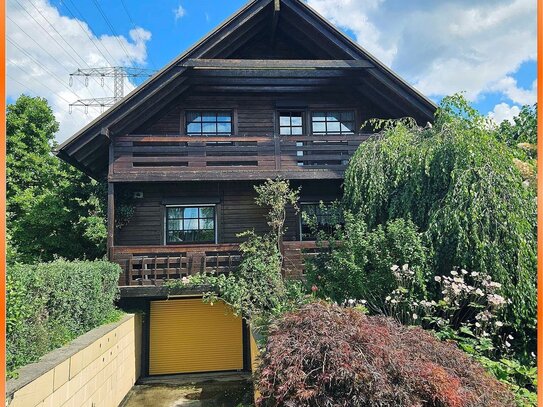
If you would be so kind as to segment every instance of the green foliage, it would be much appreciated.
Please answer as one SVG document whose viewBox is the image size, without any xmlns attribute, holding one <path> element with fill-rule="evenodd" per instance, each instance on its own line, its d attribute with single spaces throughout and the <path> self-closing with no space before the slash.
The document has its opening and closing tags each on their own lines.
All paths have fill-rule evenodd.
<svg viewBox="0 0 543 407">
<path fill-rule="evenodd" d="M 411 219 L 424 234 L 424 242 L 428 249 L 435 276 L 446 273 L 458 267 L 489 274 L 494 280 L 503 284 L 505 296 L 513 301 L 504 310 L 506 319 L 514 329 L 527 334 L 517 342 L 517 346 L 534 346 L 536 300 L 535 282 L 536 264 L 536 211 L 535 188 L 526 188 L 525 179 L 515 162 L 518 152 L 499 140 L 499 130 L 467 104 L 461 96 L 446 97 L 436 115 L 436 121 L 433 127 L 420 128 L 408 121 L 382 123 L 384 130 L 360 146 L 350 162 L 345 179 L 345 206 L 354 212 L 372 228 L 396 218 Z"/>
<path fill-rule="evenodd" d="M 46 353 L 61 346 L 80 335 L 100 325 L 117 319 L 121 314 L 113 305 L 118 296 L 118 280 L 120 269 L 118 265 L 103 261 L 75 261 L 57 260 L 50 263 L 42 263 L 33 265 L 19 264 L 8 266 L 6 283 L 7 301 L 6 325 L 7 329 L 7 365 L 8 375 L 13 376 L 19 367 L 37 360 Z"/>
<path fill-rule="evenodd" d="M 369 231 L 364 221 L 347 211 L 344 215 L 345 226 L 336 230 L 335 235 L 327 238 L 329 245 L 313 261 L 309 262 L 307 273 L 308 283 L 316 285 L 318 296 L 340 302 L 352 298 L 369 300 L 377 309 L 384 309 L 386 295 L 398 287 L 392 273 L 391 265 L 409 263 L 416 274 L 416 278 L 412 288 L 412 295 L 424 295 L 424 283 L 427 272 L 426 255 L 420 236 L 413 222 L 400 219 L 387 222 L 384 226 L 380 225 Z"/>
<path fill-rule="evenodd" d="M 270 311 L 279 305 L 281 299 L 285 293 L 285 288 L 280 272 L 280 257 L 275 242 L 268 237 L 260 237 L 251 232 L 247 232 L 242 235 L 248 239 L 239 246 L 242 254 L 242 262 L 236 271 L 227 275 L 217 275 L 202 274 L 191 276 L 189 281 L 191 285 L 204 286 L 213 286 L 219 294 L 221 299 L 232 306 L 234 312 L 249 320 L 258 315 Z M 209 292 L 206 296 L 207 301 L 217 301 L 217 292 Z"/>
<path fill-rule="evenodd" d="M 297 213 L 298 209 L 297 203 L 299 196 L 299 190 L 291 190 L 289 181 L 278 178 L 275 180 L 267 179 L 263 184 L 254 186 L 257 196 L 255 200 L 257 205 L 268 208 L 269 210 L 267 215 L 268 223 L 271 229 L 270 233 L 275 240 L 280 253 L 282 240 L 285 231 L 284 224 L 286 217 L 286 209 L 288 205 L 292 205 Z"/>
<path fill-rule="evenodd" d="M 518 405 L 523 407 L 532 406 L 537 406 L 537 367 L 532 363 L 528 364 L 523 364 L 512 358 L 507 358 L 503 357 L 496 360 L 485 356 L 485 352 L 489 345 L 483 338 L 465 331 L 459 332 L 452 329 L 441 329 L 436 336 L 442 340 L 451 340 L 456 342 L 461 349 L 469 354 L 496 378 L 507 385 L 515 395 L 516 400 Z"/>
<path fill-rule="evenodd" d="M 200 274 L 191 277 L 187 280 L 169 282 L 169 286 L 174 287 L 187 286 L 212 287 L 214 290 L 204 293 L 204 301 L 214 302 L 220 299 L 230 305 L 235 313 L 250 321 L 253 328 L 265 332 L 270 319 L 287 311 L 292 310 L 309 300 L 300 281 L 284 281 L 281 273 L 282 267 L 282 258 L 280 250 L 284 229 L 286 206 L 290 204 L 296 207 L 298 196 L 298 191 L 291 190 L 288 181 L 278 180 L 268 180 L 263 184 L 255 187 L 257 194 L 256 201 L 258 205 L 269 208 L 268 221 L 271 231 L 263 236 L 256 235 L 253 231 L 247 231 L 238 235 L 247 239 L 240 244 L 241 258 L 240 264 L 236 270 L 228 275 Z"/>
<path fill-rule="evenodd" d="M 107 234 L 105 216 L 105 190 L 102 185 L 90 179 L 85 175 L 68 164 L 56 158 L 52 153 L 55 147 L 54 134 L 58 129 L 58 125 L 45 99 L 28 97 L 24 95 L 7 107 L 7 194 L 8 232 L 10 236 L 8 262 L 18 261 L 26 263 L 52 260 L 56 255 L 70 259 L 81 258 L 101 258 L 105 253 L 105 244 Z"/>
<path fill-rule="evenodd" d="M 513 123 L 505 119 L 500 125 L 498 131 L 498 138 L 511 147 L 518 146 L 519 143 L 537 144 L 537 105 L 529 106 L 522 106 L 522 108 L 518 115 L 513 119 Z"/>
</svg>

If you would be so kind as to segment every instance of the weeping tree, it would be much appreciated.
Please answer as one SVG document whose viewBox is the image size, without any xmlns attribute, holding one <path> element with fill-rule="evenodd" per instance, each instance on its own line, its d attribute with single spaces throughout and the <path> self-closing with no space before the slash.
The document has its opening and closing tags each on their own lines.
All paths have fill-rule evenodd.
<svg viewBox="0 0 543 407">
<path fill-rule="evenodd" d="M 381 131 L 361 146 L 351 160 L 345 178 L 344 204 L 367 222 L 369 229 L 397 218 L 410 219 L 424 233 L 425 243 L 430 249 L 435 275 L 446 273 L 456 267 L 488 274 L 503 285 L 503 294 L 511 301 L 504 316 L 513 329 L 527 334 L 523 341 L 535 338 L 536 282 L 536 199 L 534 179 L 529 175 L 519 149 L 502 141 L 500 129 L 469 106 L 461 96 L 456 95 L 444 99 L 436 114 L 435 125 L 422 128 L 410 120 L 371 122 Z"/>
</svg>

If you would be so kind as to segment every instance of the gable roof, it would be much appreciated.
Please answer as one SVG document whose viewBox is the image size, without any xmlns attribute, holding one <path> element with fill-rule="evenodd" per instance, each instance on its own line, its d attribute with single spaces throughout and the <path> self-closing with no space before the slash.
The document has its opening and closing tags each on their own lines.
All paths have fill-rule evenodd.
<svg viewBox="0 0 543 407">
<path fill-rule="evenodd" d="M 224 61 L 233 55 L 245 44 L 264 30 L 272 30 L 272 38 L 279 22 L 293 38 L 299 37 L 298 43 L 306 44 L 318 58 L 310 62 L 318 69 L 363 69 L 359 86 L 373 93 L 376 103 L 398 104 L 398 99 L 409 107 L 408 111 L 422 120 L 432 120 L 436 105 L 406 82 L 372 55 L 338 30 L 306 4 L 299 0 L 253 0 L 233 15 L 209 34 L 154 75 L 58 147 L 57 155 L 94 178 L 99 178 L 107 174 L 110 136 L 129 131 L 141 123 L 143 119 L 157 112 L 190 87 L 187 73 L 197 68 L 214 67 L 242 66 L 244 61 L 233 59 Z M 282 63 L 289 66 L 304 61 L 260 61 L 260 68 L 281 69 Z M 247 65 L 253 68 L 257 60 L 247 60 Z"/>
</svg>

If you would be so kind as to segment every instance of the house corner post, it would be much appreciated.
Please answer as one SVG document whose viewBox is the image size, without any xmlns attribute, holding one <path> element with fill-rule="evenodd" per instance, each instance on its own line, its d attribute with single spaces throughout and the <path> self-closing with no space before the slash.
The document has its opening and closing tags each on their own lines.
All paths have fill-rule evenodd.
<svg viewBox="0 0 543 407">
<path fill-rule="evenodd" d="M 115 220 L 115 187 L 112 181 L 114 156 L 113 143 L 111 139 L 109 139 L 109 155 L 108 166 L 107 187 L 108 185 L 107 192 L 108 196 L 107 203 L 107 256 L 109 261 L 113 261 L 114 240 Z M 109 138 L 109 132 L 106 133 Z"/>
</svg>

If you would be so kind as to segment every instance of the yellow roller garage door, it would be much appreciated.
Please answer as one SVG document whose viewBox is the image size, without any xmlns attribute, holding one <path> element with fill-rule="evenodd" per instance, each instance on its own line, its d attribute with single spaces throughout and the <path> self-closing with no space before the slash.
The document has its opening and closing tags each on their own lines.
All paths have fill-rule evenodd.
<svg viewBox="0 0 543 407">
<path fill-rule="evenodd" d="M 235 317 L 223 302 L 218 302 L 213 305 L 203 303 L 201 298 L 183 299 L 151 302 L 150 323 L 149 366 L 149 374 L 153 375 L 198 372 L 234 370 L 242 370 L 243 364 L 242 323 L 240 317 Z"/>
</svg>

